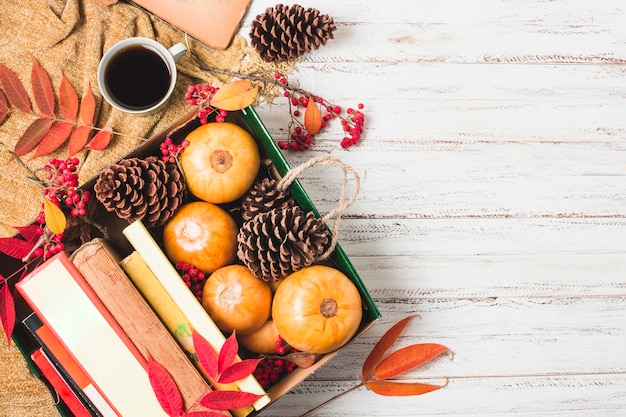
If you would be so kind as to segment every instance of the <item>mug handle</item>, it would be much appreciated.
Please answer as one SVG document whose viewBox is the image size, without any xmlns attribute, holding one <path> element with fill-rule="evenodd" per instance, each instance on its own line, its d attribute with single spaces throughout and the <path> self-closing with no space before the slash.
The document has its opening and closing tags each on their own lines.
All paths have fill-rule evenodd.
<svg viewBox="0 0 626 417">
<path fill-rule="evenodd" d="M 186 52 L 187 51 L 187 47 L 182 43 L 177 43 L 170 48 L 168 49 L 169 53 L 173 56 L 174 62 L 178 62 Z"/>
</svg>

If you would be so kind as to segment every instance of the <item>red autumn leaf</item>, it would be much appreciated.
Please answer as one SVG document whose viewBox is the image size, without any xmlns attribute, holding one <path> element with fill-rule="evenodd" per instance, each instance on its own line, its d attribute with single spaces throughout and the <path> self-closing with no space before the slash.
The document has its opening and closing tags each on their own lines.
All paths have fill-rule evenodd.
<svg viewBox="0 0 626 417">
<path fill-rule="evenodd" d="M 168 416 L 173 417 L 179 417 L 183 411 L 183 402 L 182 397 L 173 379 L 164 367 L 151 357 L 148 357 L 148 370 L 149 380 L 159 403 Z"/>
<path fill-rule="evenodd" d="M 196 411 L 188 412 L 184 414 L 184 417 L 224 417 L 225 414 L 213 411 L 207 410 L 199 410 L 201 411 Z"/>
<path fill-rule="evenodd" d="M 258 86 L 253 86 L 249 80 L 236 80 L 223 85 L 213 96 L 210 101 L 210 105 L 219 109 L 230 111 L 234 111 L 242 109 L 252 104 L 256 98 L 258 91 Z"/>
<path fill-rule="evenodd" d="M 0 251 L 6 255 L 16 259 L 22 259 L 28 255 L 31 251 L 34 245 L 34 244 L 18 238 L 12 237 L 2 237 L 0 240 Z"/>
<path fill-rule="evenodd" d="M 73 156 L 81 150 L 87 145 L 92 129 L 91 127 L 81 125 L 77 126 L 71 134 L 68 143 L 68 156 Z"/>
<path fill-rule="evenodd" d="M 6 336 L 8 345 L 11 343 L 11 337 L 15 323 L 15 317 L 16 317 L 14 301 L 7 281 L 0 274 L 0 278 L 4 279 L 4 284 L 0 289 L 0 320 Z"/>
<path fill-rule="evenodd" d="M 21 156 L 27 153 L 37 146 L 42 139 L 52 126 L 53 120 L 48 118 L 39 118 L 34 120 L 18 140 L 15 146 L 14 151 L 17 156 Z"/>
<path fill-rule="evenodd" d="M 53 88 L 49 77 L 47 73 L 33 57 L 32 59 L 31 82 L 35 103 L 43 115 L 50 117 L 54 117 L 55 109 L 55 102 Z"/>
<path fill-rule="evenodd" d="M 204 395 L 199 401 L 202 406 L 215 410 L 232 410 L 250 406 L 256 402 L 262 395 L 239 391 L 234 391 L 223 390 L 219 391 L 211 391 Z"/>
<path fill-rule="evenodd" d="M 194 330 L 192 332 L 192 337 L 194 348 L 200 364 L 210 378 L 215 379 L 218 375 L 218 356 L 215 350 L 204 337 Z"/>
<path fill-rule="evenodd" d="M 113 135 L 112 128 L 111 126 L 107 126 L 94 135 L 90 142 L 85 146 L 92 150 L 99 151 L 105 149 L 109 144 L 112 139 Z"/>
<path fill-rule="evenodd" d="M 4 91 L 11 105 L 20 110 L 27 113 L 32 113 L 32 111 L 28 94 L 22 83 L 14 72 L 13 72 L 7 67 L 0 63 L 0 85 Z"/>
<path fill-rule="evenodd" d="M 9 110 L 7 102 L 5 97 L 3 93 L 0 91 L 0 124 L 4 121 L 9 112 Z"/>
<path fill-rule="evenodd" d="M 87 89 L 84 93 L 80 106 L 80 120 L 85 124 L 90 126 L 93 124 L 93 120 L 95 112 L 95 98 L 91 90 L 91 86 L 89 82 Z"/>
<path fill-rule="evenodd" d="M 234 382 L 246 377 L 252 374 L 256 368 L 259 363 L 263 359 L 247 359 L 233 364 L 222 372 L 219 376 L 218 381 L 220 383 L 226 384 Z"/>
<path fill-rule="evenodd" d="M 29 243 L 35 244 L 39 239 L 41 234 L 37 233 L 40 226 L 36 224 L 32 224 L 27 226 L 13 226 Z"/>
<path fill-rule="evenodd" d="M 372 380 L 367 382 L 366 387 L 377 394 L 385 396 L 410 396 L 423 394 L 434 391 L 443 387 L 444 386 L 413 382 L 403 382 L 383 380 Z"/>
<path fill-rule="evenodd" d="M 53 125 L 52 127 L 41 140 L 32 158 L 36 158 L 42 156 L 47 155 L 56 150 L 67 140 L 73 127 L 73 122 L 60 122 Z"/>
<path fill-rule="evenodd" d="M 236 339 L 236 333 L 234 330 L 230 337 L 226 339 L 220 350 L 218 360 L 218 372 L 221 374 L 228 368 L 232 365 L 235 360 L 238 353 L 239 348 L 238 343 Z"/>
<path fill-rule="evenodd" d="M 395 342 L 399 336 L 409 323 L 414 316 L 410 316 L 394 324 L 381 338 L 367 357 L 362 369 L 362 377 L 363 381 L 369 378 L 376 367 L 389 349 Z"/>
<path fill-rule="evenodd" d="M 320 110 L 313 99 L 309 98 L 304 117 L 304 124 L 307 131 L 312 135 L 318 133 L 322 126 L 322 116 Z"/>
<path fill-rule="evenodd" d="M 450 351 L 447 347 L 439 344 L 429 343 L 415 344 L 399 349 L 388 356 L 379 363 L 374 372 L 374 377 L 378 379 L 384 379 L 391 378 L 422 365 L 440 355 Z"/>
<path fill-rule="evenodd" d="M 73 121 L 76 117 L 78 110 L 79 103 L 78 100 L 78 96 L 75 90 L 66 78 L 63 72 L 61 72 L 61 81 L 59 89 L 59 107 L 61 113 L 65 119 Z"/>
</svg>

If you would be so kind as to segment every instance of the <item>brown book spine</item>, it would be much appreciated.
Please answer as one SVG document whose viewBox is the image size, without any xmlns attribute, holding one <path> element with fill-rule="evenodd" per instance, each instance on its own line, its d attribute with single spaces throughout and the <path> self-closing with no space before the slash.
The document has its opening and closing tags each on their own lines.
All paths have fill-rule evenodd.
<svg viewBox="0 0 626 417">
<path fill-rule="evenodd" d="M 159 319 L 135 287 L 119 264 L 119 257 L 104 239 L 95 239 L 82 246 L 73 253 L 71 259 L 104 305 L 145 358 L 151 356 L 167 370 L 175 382 L 182 395 L 186 410 L 191 406 L 204 394 L 210 390 L 210 386 L 193 365 L 164 325 Z"/>
</svg>

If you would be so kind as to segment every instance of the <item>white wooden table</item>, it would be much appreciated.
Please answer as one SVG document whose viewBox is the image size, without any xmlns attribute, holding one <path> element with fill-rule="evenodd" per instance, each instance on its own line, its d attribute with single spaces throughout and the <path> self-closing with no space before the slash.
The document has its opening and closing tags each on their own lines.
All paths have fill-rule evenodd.
<svg viewBox="0 0 626 417">
<path fill-rule="evenodd" d="M 286 154 L 292 166 L 316 155 L 336 155 L 362 174 L 362 192 L 341 223 L 340 241 L 382 312 L 384 319 L 324 368 L 284 397 L 268 416 L 294 416 L 358 383 L 361 365 L 374 344 L 393 323 L 409 315 L 419 314 L 399 340 L 399 346 L 422 342 L 444 343 L 455 353 L 406 376 L 410 379 L 450 380 L 444 389 L 418 397 L 388 398 L 359 388 L 309 415 L 318 417 L 331 416 L 626 416 L 626 112 L 626 4 L 617 0 L 467 0 L 356 2 L 305 0 L 298 3 L 332 15 L 337 25 L 334 41 L 304 57 L 290 80 L 341 105 L 365 104 L 366 130 L 360 144 L 346 151 L 340 148 L 341 131 L 338 124 L 319 137 L 313 150 Z M 335 207 L 337 197 L 328 189 L 341 184 L 337 171 L 319 169 L 301 177 L 305 187 L 321 212 Z M 256 108 L 275 138 L 285 134 L 288 118 L 286 103 Z M 251 18 L 276 2 L 254 0 L 241 32 L 246 36 Z"/>
</svg>

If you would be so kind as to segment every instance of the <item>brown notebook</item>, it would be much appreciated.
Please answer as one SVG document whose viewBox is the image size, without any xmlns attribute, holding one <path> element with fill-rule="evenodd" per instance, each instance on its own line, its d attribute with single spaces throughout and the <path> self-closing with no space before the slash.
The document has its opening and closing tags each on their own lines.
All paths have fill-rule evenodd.
<svg viewBox="0 0 626 417">
<path fill-rule="evenodd" d="M 131 3 L 141 7 L 157 16 L 209 46 L 221 50 L 227 48 L 236 32 L 251 0 L 132 0 Z"/>
</svg>

